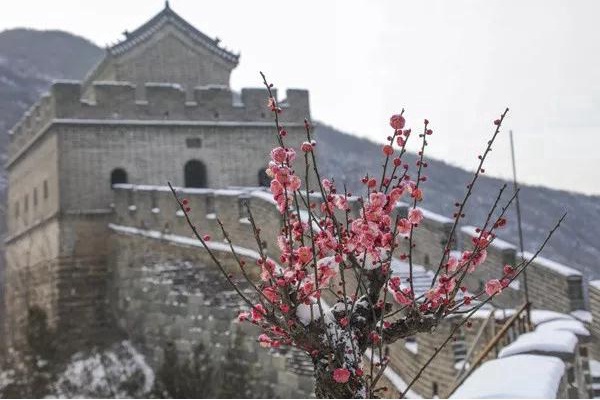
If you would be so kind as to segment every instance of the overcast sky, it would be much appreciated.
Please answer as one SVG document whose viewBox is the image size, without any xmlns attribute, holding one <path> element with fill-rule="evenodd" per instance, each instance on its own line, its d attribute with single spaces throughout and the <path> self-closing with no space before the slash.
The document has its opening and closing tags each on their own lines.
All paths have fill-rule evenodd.
<svg viewBox="0 0 600 400">
<path fill-rule="evenodd" d="M 506 127 L 515 131 L 519 176 L 524 182 L 600 195 L 600 30 L 598 21 L 600 1 L 563 0 L 511 1 L 325 1 L 171 0 L 172 8 L 209 36 L 218 36 L 226 47 L 241 52 L 240 66 L 233 72 L 231 84 L 234 89 L 260 85 L 258 71 L 263 69 L 278 87 L 299 87 L 310 89 L 313 118 L 354 134 L 381 141 L 390 133 L 387 123 L 389 115 L 405 107 L 409 124 L 418 129 L 424 116 L 430 120 L 435 131 L 428 150 L 432 156 L 472 170 L 493 128 L 491 123 L 507 105 L 511 109 Z M 85 37 L 102 46 L 122 39 L 123 30 L 133 30 L 164 7 L 163 0 L 24 0 L 14 1 L 2 0 L 0 28 L 27 27 L 42 29 L 62 29 Z M 506 130 L 495 147 L 487 170 L 491 175 L 509 177 L 511 173 L 508 134 Z"/>
</svg>

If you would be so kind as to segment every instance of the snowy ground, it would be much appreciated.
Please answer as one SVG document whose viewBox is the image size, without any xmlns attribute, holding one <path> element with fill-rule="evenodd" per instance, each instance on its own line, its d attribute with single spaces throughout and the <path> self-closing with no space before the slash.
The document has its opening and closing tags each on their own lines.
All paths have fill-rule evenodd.
<svg viewBox="0 0 600 400">
<path fill-rule="evenodd" d="M 128 340 L 113 345 L 102 351 L 93 350 L 89 352 L 75 354 L 65 369 L 58 377 L 52 389 L 52 397 L 63 398 L 131 398 L 148 397 L 154 385 L 154 372 L 148 365 L 143 357 L 132 345 Z"/>
<path fill-rule="evenodd" d="M 129 341 L 122 341 L 102 350 L 94 349 L 73 355 L 67 365 L 55 377 L 52 373 L 50 384 L 43 392 L 47 393 L 46 398 L 145 398 L 150 396 L 154 387 L 155 376 L 153 370 L 149 367 L 144 358 L 133 346 Z M 21 392 L 18 387 L 20 381 L 34 379 L 34 376 L 18 377 L 13 370 L 0 371 L 0 398 L 22 394 L 28 397 L 27 393 Z"/>
</svg>

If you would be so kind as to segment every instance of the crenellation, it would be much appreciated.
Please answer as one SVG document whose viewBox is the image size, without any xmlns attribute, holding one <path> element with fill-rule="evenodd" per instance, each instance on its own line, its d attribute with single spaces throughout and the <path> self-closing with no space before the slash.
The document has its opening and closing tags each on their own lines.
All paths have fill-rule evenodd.
<svg viewBox="0 0 600 400">
<path fill-rule="evenodd" d="M 266 89 L 242 89 L 241 102 L 235 101 L 233 93 L 229 88 L 222 86 L 208 86 L 194 88 L 194 101 L 189 101 L 186 97 L 185 92 L 178 84 L 158 83 L 145 83 L 145 98 L 136 99 L 136 86 L 128 82 L 94 82 L 92 86 L 93 97 L 82 100 L 81 83 L 73 81 L 58 81 L 53 84 L 49 95 L 23 118 L 11 131 L 16 138 L 23 131 L 35 130 L 45 125 L 53 119 L 69 120 L 112 119 L 129 120 L 153 120 L 174 119 L 184 121 L 225 121 L 240 122 L 261 121 L 270 122 L 266 117 Z M 287 91 L 286 111 L 281 116 L 282 121 L 301 123 L 304 117 L 310 117 L 307 91 L 292 89 Z M 47 105 L 54 104 L 54 110 Z M 277 89 L 272 89 L 275 94 Z"/>
<path fill-rule="evenodd" d="M 50 92 L 54 106 L 54 112 L 51 118 L 71 118 L 79 112 L 82 107 L 81 97 L 82 93 L 82 87 L 81 82 L 75 81 L 55 81 L 52 85 Z"/>
<path fill-rule="evenodd" d="M 46 93 L 30 108 L 9 132 L 9 153 L 12 154 L 28 142 L 43 128 L 48 124 L 53 117 L 54 113 L 53 108 L 53 97 L 48 93 Z"/>
<path fill-rule="evenodd" d="M 93 103 L 85 103 L 80 101 L 81 107 L 86 108 L 91 112 L 95 110 L 102 110 L 102 108 L 107 109 L 107 117 L 110 119 L 118 119 L 122 115 L 126 115 L 135 112 L 136 86 L 128 82 L 112 82 L 100 81 L 93 83 L 92 89 L 93 93 Z M 101 118 L 104 113 L 102 112 L 97 117 Z"/>
<path fill-rule="evenodd" d="M 288 121 L 289 120 L 303 121 L 305 118 L 310 120 L 310 116 L 307 111 L 310 109 L 309 100 L 309 94 L 307 90 L 299 89 L 288 89 L 286 92 L 286 98 L 282 100 L 281 104 L 287 114 L 292 114 L 287 116 Z"/>
<path fill-rule="evenodd" d="M 527 268 L 528 286 L 530 297 L 535 307 L 540 307 L 542 304 L 544 308 L 555 311 L 565 313 L 569 313 L 573 311 L 585 309 L 583 285 L 581 272 L 543 257 L 538 256 L 530 264 Z M 520 252 L 517 254 L 519 263 L 522 260 L 528 261 L 532 259 L 533 253 L 525 252 L 522 257 Z"/>
<path fill-rule="evenodd" d="M 160 119 L 174 119 L 185 120 L 189 106 L 186 105 L 186 93 L 180 85 L 176 84 L 152 83 L 146 83 L 144 87 L 147 104 L 145 111 L 149 116 L 156 116 Z"/>
<path fill-rule="evenodd" d="M 267 112 L 266 108 L 267 96 L 264 88 L 243 88 L 241 91 L 241 102 L 244 106 L 247 116 L 253 115 L 257 116 L 261 116 L 261 118 L 265 118 Z M 277 97 L 276 92 L 277 93 L 276 89 L 272 89 L 273 92 L 276 98 Z"/>
</svg>

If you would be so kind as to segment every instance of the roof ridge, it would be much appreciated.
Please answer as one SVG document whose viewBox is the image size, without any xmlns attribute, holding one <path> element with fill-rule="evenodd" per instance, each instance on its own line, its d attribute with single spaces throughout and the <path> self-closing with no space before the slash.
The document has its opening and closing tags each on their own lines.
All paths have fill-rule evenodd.
<svg viewBox="0 0 600 400">
<path fill-rule="evenodd" d="M 207 48 L 217 55 L 229 62 L 237 65 L 239 58 L 239 54 L 235 54 L 218 45 L 221 41 L 212 38 L 200 31 L 174 11 L 172 9 L 167 1 L 164 8 L 157 14 L 132 32 L 126 34 L 126 39 L 108 48 L 109 52 L 114 55 L 121 55 L 137 45 L 149 39 L 152 35 L 169 22 L 182 31 L 188 34 L 191 39 Z"/>
</svg>

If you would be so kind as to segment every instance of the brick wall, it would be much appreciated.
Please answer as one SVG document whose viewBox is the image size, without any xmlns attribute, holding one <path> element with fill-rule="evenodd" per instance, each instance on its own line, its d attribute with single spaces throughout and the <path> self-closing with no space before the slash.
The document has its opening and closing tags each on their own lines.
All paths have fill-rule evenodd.
<svg viewBox="0 0 600 400">
<path fill-rule="evenodd" d="M 291 372 L 298 369 L 297 358 L 312 367 L 306 355 L 286 351 L 275 352 L 260 348 L 256 341 L 257 331 L 249 324 L 240 327 L 236 320 L 237 313 L 245 305 L 214 265 L 205 251 L 196 247 L 177 246 L 163 241 L 113 233 L 112 256 L 113 275 L 110 291 L 110 305 L 117 318 L 117 325 L 141 347 L 151 365 L 157 370 L 163 365 L 165 347 L 170 343 L 174 344 L 181 360 L 188 358 L 192 349 L 201 343 L 208 347 L 213 357 L 220 357 L 237 335 L 241 335 L 246 350 L 238 353 L 239 363 L 249 363 L 258 368 L 263 380 L 271 386 L 275 397 L 300 398 L 312 396 L 314 384 L 310 369 L 301 369 L 301 373 Z M 237 265 L 228 252 L 219 253 L 219 258 L 228 272 L 234 273 L 234 279 L 242 281 Z M 252 293 L 246 286 L 242 285 L 247 294 Z M 251 259 L 247 259 L 249 266 L 253 264 Z"/>
<path fill-rule="evenodd" d="M 529 293 L 534 308 L 542 308 L 569 314 L 572 311 L 585 309 L 581 272 L 574 269 L 541 257 L 537 257 L 527 268 L 527 273 Z M 529 253 L 525 253 L 525 259 L 528 260 L 533 256 Z"/>
<path fill-rule="evenodd" d="M 600 358 L 600 280 L 596 280 L 589 282 L 589 308 L 593 318 L 589 327 L 592 334 L 592 343 L 591 347 L 592 358 L 599 360 Z"/>
</svg>

